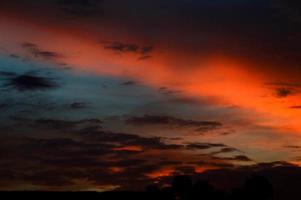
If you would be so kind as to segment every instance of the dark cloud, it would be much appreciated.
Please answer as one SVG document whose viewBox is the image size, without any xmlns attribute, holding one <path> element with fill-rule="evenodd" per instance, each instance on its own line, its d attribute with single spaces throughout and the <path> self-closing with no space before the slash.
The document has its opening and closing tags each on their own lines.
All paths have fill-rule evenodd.
<svg viewBox="0 0 301 200">
<path fill-rule="evenodd" d="M 26 74 L 22 75 L 12 76 L 8 79 L 6 86 L 10 86 L 20 91 L 29 91 L 44 90 L 53 89 L 59 87 L 59 85 L 55 82 L 53 78 L 49 78 L 35 75 L 31 74 Z"/>
<path fill-rule="evenodd" d="M 9 77 L 13 77 L 17 75 L 17 74 L 13 72 L 1 71 L 0 72 L 0 76 Z"/>
<path fill-rule="evenodd" d="M 146 161 L 147 160 L 137 159 L 129 159 L 125 160 L 121 160 L 110 162 L 108 163 L 112 166 L 127 167 L 129 167 L 141 165 L 145 163 Z"/>
<path fill-rule="evenodd" d="M 124 121 L 128 124 L 137 126 L 146 125 L 163 125 L 167 126 L 184 127 L 197 127 L 198 131 L 199 129 L 205 130 L 203 129 L 209 130 L 207 129 L 213 130 L 218 128 L 222 126 L 223 125 L 219 122 L 213 121 L 201 121 L 189 120 L 181 119 L 169 116 L 161 116 L 149 115 L 145 115 L 141 117 L 130 117 Z"/>
<path fill-rule="evenodd" d="M 72 109 L 82 109 L 87 108 L 87 103 L 81 102 L 75 102 L 71 104 L 70 107 Z"/>
<path fill-rule="evenodd" d="M 9 104 L 4 103 L 0 103 L 0 110 L 2 110 L 9 107 Z"/>
<path fill-rule="evenodd" d="M 13 144 L 11 148 L 4 146 L 3 151 L 7 155 L 5 159 L 0 162 L 0 171 L 7 168 L 3 165 L 6 161 L 14 164 L 9 166 L 13 175 L 12 179 L 8 180 L 4 177 L 0 177 L 0 181 L 8 181 L 6 182 L 15 181 L 23 181 L 28 184 L 29 183 L 41 186 L 57 186 L 55 187 L 63 186 L 67 187 L 71 185 L 72 180 L 79 178 L 89 178 L 88 174 L 99 168 L 99 173 L 106 175 L 105 168 L 110 166 L 110 164 L 102 161 L 98 161 L 97 157 L 102 156 L 103 157 L 112 153 L 111 149 L 113 145 L 98 143 L 100 144 L 87 143 L 84 141 L 78 141 L 68 138 L 36 139 L 34 138 L 19 138 L 18 143 L 14 144 L 14 141 L 5 140 L 6 143 L 10 142 Z M 18 138 L 14 138 L 15 142 Z M 96 180 L 91 178 L 91 181 Z"/>
<path fill-rule="evenodd" d="M 213 130 L 217 130 L 216 129 L 220 127 L 218 126 L 213 126 L 207 125 L 209 126 L 202 126 L 196 129 L 195 131 L 199 133 L 199 134 L 203 134 Z M 220 134 L 222 135 L 233 134 L 230 132 L 224 132 L 222 133 Z"/>
<path fill-rule="evenodd" d="M 159 87 L 159 92 L 166 95 L 171 95 L 176 94 L 182 92 L 180 91 L 172 90 L 166 87 L 161 87 L 160 89 Z"/>
<path fill-rule="evenodd" d="M 238 166 L 235 165 L 230 163 L 213 162 L 211 162 L 207 164 L 210 166 L 212 166 L 225 169 L 232 169 Z"/>
<path fill-rule="evenodd" d="M 235 156 L 235 157 L 230 159 L 230 160 L 239 161 L 246 161 L 244 162 L 254 161 L 252 159 L 244 155 L 237 155 L 239 156 Z"/>
<path fill-rule="evenodd" d="M 215 143 L 191 143 L 187 145 L 186 146 L 187 149 L 196 150 L 203 150 L 212 148 L 221 147 L 226 147 L 226 145 L 225 144 Z"/>
<path fill-rule="evenodd" d="M 30 54 L 36 58 L 39 58 L 47 60 L 54 60 L 62 57 L 63 56 L 55 52 L 42 50 L 38 45 L 32 43 L 24 42 L 26 43 L 22 43 L 22 47 L 27 50 Z"/>
<path fill-rule="evenodd" d="M 82 129 L 78 132 L 81 136 L 82 137 L 89 140 L 100 140 L 106 142 L 117 142 L 121 143 L 125 146 L 140 146 L 144 149 L 159 149 L 164 150 L 164 149 L 168 150 L 175 149 L 182 149 L 183 147 L 182 145 L 172 144 L 165 144 L 162 140 L 162 138 L 158 137 L 145 138 L 137 135 L 124 133 L 116 133 L 108 131 L 104 131 L 94 127 L 88 127 L 83 129 Z"/>
<path fill-rule="evenodd" d="M 159 166 L 169 166 L 169 165 L 173 166 L 177 165 L 181 165 L 184 163 L 181 161 L 176 161 L 168 160 L 164 160 L 166 161 L 161 161 L 159 164 L 158 162 Z"/>
<path fill-rule="evenodd" d="M 106 185 L 111 184 L 126 187 L 140 188 L 146 184 L 151 182 L 151 178 L 145 175 L 159 169 L 161 160 L 156 156 L 148 157 L 145 155 L 154 150 L 161 150 L 161 154 L 167 154 L 171 151 L 182 148 L 182 146 L 174 144 L 166 144 L 159 138 L 154 137 L 148 138 L 132 134 L 118 133 L 103 130 L 98 126 L 92 126 L 94 123 L 99 124 L 100 121 L 93 119 L 89 119 L 78 121 L 73 121 L 47 120 L 42 119 L 38 120 L 27 120 L 26 124 L 30 123 L 35 124 L 35 130 L 46 130 L 61 133 L 56 136 L 50 134 L 41 138 L 18 135 L 2 135 L 0 143 L 1 145 L 1 154 L 6 154 L 5 158 L 0 161 L 0 172 L 9 169 L 11 176 L 0 176 L 0 183 L 16 183 L 21 182 L 41 186 L 58 188 L 64 185 L 63 190 L 68 190 L 67 188 L 72 185 L 73 180 L 83 179 L 91 182 L 94 186 L 103 184 Z M 127 146 L 139 146 L 143 149 L 139 152 L 133 151 L 118 151 L 114 149 Z M 177 165 L 181 163 L 175 162 L 169 164 Z M 41 124 L 43 128 L 39 129 Z M 141 158 L 138 158 L 139 154 Z M 125 183 L 131 182 L 131 184 Z"/>
<path fill-rule="evenodd" d="M 213 158 L 217 160 L 230 161 L 234 161 L 245 162 L 249 162 L 254 161 L 248 157 L 244 155 L 236 155 L 238 156 L 230 157 L 215 157 Z"/>
<path fill-rule="evenodd" d="M 109 49 L 119 53 L 125 53 L 132 52 L 137 53 L 139 51 L 140 47 L 138 45 L 134 44 L 127 44 L 116 42 L 112 43 L 110 43 L 104 46 L 105 49 Z"/>
<path fill-rule="evenodd" d="M 267 86 L 272 87 L 272 88 L 274 91 L 276 97 L 279 98 L 285 98 L 296 94 L 299 93 L 300 89 L 300 84 L 296 82 L 275 82 L 271 83 L 266 83 Z"/>
<path fill-rule="evenodd" d="M 115 42 L 111 42 L 113 43 L 104 43 L 104 48 L 110 50 L 115 51 L 113 52 L 122 54 L 127 53 L 134 53 L 139 55 L 139 58 L 137 59 L 143 60 L 147 59 L 151 57 L 150 55 L 153 51 L 155 49 L 151 46 L 141 46 L 137 44 L 127 43 Z"/>
<path fill-rule="evenodd" d="M 301 146 L 293 145 L 288 145 L 283 147 L 286 147 L 284 148 L 293 149 L 301 149 Z"/>
<path fill-rule="evenodd" d="M 100 141 L 103 143 L 113 143 L 120 144 L 114 147 L 134 146 L 138 146 L 145 150 L 150 149 L 170 150 L 175 149 L 181 149 L 185 147 L 183 145 L 173 144 L 167 144 L 163 142 L 164 139 L 160 137 L 150 137 L 148 138 L 133 134 L 112 132 L 102 129 L 103 122 L 98 119 L 87 119 L 72 121 L 53 119 L 40 119 L 34 120 L 22 118 L 14 118 L 15 121 L 21 122 L 25 122 L 26 125 L 31 127 L 38 128 L 66 131 L 74 134 L 72 136 L 76 136 L 86 141 Z"/>
<path fill-rule="evenodd" d="M 140 57 L 139 56 L 138 60 L 146 60 L 151 58 L 153 57 L 149 55 L 145 55 Z"/>
<path fill-rule="evenodd" d="M 154 49 L 154 47 L 150 46 L 144 46 L 140 48 L 140 52 L 142 55 L 146 55 L 152 53 Z"/>
<path fill-rule="evenodd" d="M 72 129 L 70 130 L 83 126 L 91 126 L 96 128 L 100 128 L 102 124 L 102 121 L 98 119 L 86 119 L 75 121 L 60 120 L 50 119 L 39 119 L 34 121 L 33 125 L 41 126 L 49 128 L 58 129 Z"/>
<path fill-rule="evenodd" d="M 195 151 L 198 150 L 209 150 L 213 149 L 216 151 L 212 151 L 207 153 L 200 154 L 203 155 L 205 155 L 210 157 L 214 160 L 225 161 L 253 161 L 244 155 L 238 155 L 234 157 L 218 157 L 215 155 L 220 154 L 226 154 L 239 153 L 243 153 L 239 149 L 231 147 L 230 147 L 227 145 L 219 143 L 191 143 L 186 145 L 186 149 Z M 200 161 L 204 163 L 193 163 L 196 164 L 207 164 L 211 166 L 217 166 L 206 162 Z M 228 163 L 221 163 L 224 164 L 230 164 Z"/>
<path fill-rule="evenodd" d="M 301 106 L 292 106 L 289 108 L 294 109 L 301 109 Z"/>
<path fill-rule="evenodd" d="M 13 54 L 8 55 L 12 58 L 19 59 L 21 58 L 19 55 Z"/>
<path fill-rule="evenodd" d="M 289 90 L 291 89 L 285 88 L 277 88 L 276 91 L 276 96 L 279 98 L 284 98 L 289 96 L 293 94 L 293 91 Z"/>
<path fill-rule="evenodd" d="M 137 136 L 138 135 L 106 131 L 99 127 L 90 127 L 94 123 L 99 123 L 99 121 L 91 119 L 76 121 L 73 123 L 62 122 L 58 129 L 55 124 L 60 124 L 57 120 L 45 120 L 28 120 L 34 123 L 41 124 L 50 132 L 53 128 L 55 134 L 59 130 L 63 130 L 55 135 L 49 134 L 40 137 L 32 137 L 21 135 L 15 135 L 7 134 L 1 136 L 1 154 L 6 155 L 0 161 L 0 184 L 12 184 L 16 185 L 21 182 L 25 186 L 30 184 L 51 190 L 68 190 L 85 189 L 83 184 L 89 182 L 88 189 L 101 185 L 117 185 L 122 187 L 119 189 L 143 189 L 155 180 L 162 182 L 166 179 L 170 178 L 169 176 L 158 179 L 151 178 L 148 175 L 161 170 L 166 166 L 175 168 L 175 173 L 184 174 L 189 174 L 195 177 L 205 177 L 209 176 L 213 183 L 221 187 L 224 182 L 228 184 L 225 188 L 235 186 L 236 180 L 241 173 L 246 174 L 261 171 L 269 171 L 283 166 L 292 167 L 294 166 L 285 162 L 265 163 L 261 163 L 255 166 L 244 167 L 239 167 L 232 164 L 233 161 L 248 162 L 252 160 L 246 156 L 240 155 L 226 158 L 214 157 L 212 161 L 204 159 L 199 162 L 191 162 L 187 158 L 187 163 L 172 156 L 169 153 L 182 147 L 178 145 L 164 143 L 158 138 Z M 127 152 L 114 151 L 113 148 L 134 145 L 145 147 L 142 152 Z M 194 166 L 212 166 L 224 169 L 221 170 L 213 170 L 200 174 L 195 172 Z M 204 143 L 205 148 L 228 148 L 225 144 Z M 160 151 L 160 155 L 149 153 L 156 149 Z M 74 184 L 79 180 L 86 180 L 78 185 Z M 198 146 L 191 146 L 191 149 L 198 148 L 201 144 Z M 226 182 L 220 181 L 226 178 L 228 178 Z M 230 180 L 228 174 L 232 174 Z M 286 177 L 286 173 L 282 176 Z"/>
<path fill-rule="evenodd" d="M 23 0 L 16 4 L 14 2 L 6 0 L 2 0 L 1 3 L 1 8 L 0 8 L 2 12 L 6 12 L 10 10 L 14 12 L 19 12 L 23 9 L 27 10 L 28 12 L 21 14 L 30 18 L 35 21 L 38 21 L 44 23 L 48 23 L 49 21 L 56 22 L 58 25 L 65 22 L 76 22 L 84 20 L 85 22 L 93 19 L 94 18 L 101 19 L 104 15 L 103 4 L 103 0 L 46 0 L 42 2 L 37 2 L 30 0 Z M 35 18 L 38 12 L 40 17 L 41 15 L 45 16 L 43 19 L 39 18 Z"/>
<path fill-rule="evenodd" d="M 176 103 L 184 104 L 193 105 L 200 105 L 206 103 L 200 99 L 194 98 L 181 97 L 177 97 L 170 100 L 172 101 L 169 102 Z"/>
<path fill-rule="evenodd" d="M 57 4 L 62 11 L 71 16 L 78 17 L 90 17 L 103 16 L 104 12 L 102 6 L 102 4 L 103 0 L 57 0 Z"/>
<path fill-rule="evenodd" d="M 129 86 L 135 85 L 138 83 L 134 81 L 127 81 L 125 82 L 124 82 L 120 85 Z"/>
<path fill-rule="evenodd" d="M 214 154 L 229 153 L 239 152 L 241 151 L 237 149 L 232 147 L 227 147 L 223 148 L 220 150 L 212 153 Z"/>
<path fill-rule="evenodd" d="M 288 167 L 295 166 L 295 165 L 285 161 L 276 161 L 272 162 L 264 162 L 258 163 L 256 166 L 255 164 L 256 168 L 261 169 L 265 169 L 272 168 L 281 167 L 285 166 L 283 167 Z"/>
</svg>

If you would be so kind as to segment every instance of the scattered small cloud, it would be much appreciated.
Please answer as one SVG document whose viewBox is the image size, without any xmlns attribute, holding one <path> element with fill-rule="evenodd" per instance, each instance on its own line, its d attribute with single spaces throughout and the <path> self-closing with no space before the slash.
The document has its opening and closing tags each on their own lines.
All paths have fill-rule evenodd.
<svg viewBox="0 0 301 200">
<path fill-rule="evenodd" d="M 9 107 L 9 104 L 4 103 L 0 103 L 0 110 L 1 110 L 5 109 Z"/>
<path fill-rule="evenodd" d="M 59 84 L 55 82 L 53 78 L 49 78 L 35 75 L 31 74 L 18 75 L 16 76 L 13 74 L 9 74 L 10 77 L 7 82 L 6 86 L 10 86 L 19 91 L 31 91 L 44 90 L 53 89 L 59 87 Z"/>
<path fill-rule="evenodd" d="M 182 91 L 174 90 L 170 89 L 166 87 L 161 87 L 160 89 L 159 87 L 159 92 L 166 95 L 171 95 L 180 93 Z"/>
<path fill-rule="evenodd" d="M 127 86 L 132 86 L 137 84 L 137 82 L 133 81 L 128 81 L 124 82 L 120 85 Z"/>
<path fill-rule="evenodd" d="M 114 42 L 107 42 L 105 43 L 104 44 L 104 48 L 112 51 L 119 54 L 134 53 L 139 55 L 139 60 L 145 60 L 151 58 L 151 53 L 153 52 L 154 48 L 155 47 L 149 46 L 141 46 L 137 44 L 130 43 Z"/>
<path fill-rule="evenodd" d="M 47 60 L 53 60 L 61 58 L 62 56 L 61 54 L 51 51 L 42 50 L 39 46 L 33 43 L 25 42 L 23 44 L 22 42 L 22 47 L 26 50 L 35 58 L 39 58 Z"/>
<path fill-rule="evenodd" d="M 9 77 L 13 77 L 17 75 L 17 74 L 13 72 L 1 71 L 0 72 L 0 76 Z"/>
<path fill-rule="evenodd" d="M 71 104 L 70 107 L 72 109 L 83 109 L 87 107 L 87 103 L 81 102 L 75 102 Z"/>
<path fill-rule="evenodd" d="M 291 82 L 293 83 L 287 82 L 273 82 L 269 83 L 266 83 L 267 86 L 271 87 L 274 92 L 275 97 L 280 98 L 285 98 L 296 94 L 300 92 L 299 91 L 301 86 L 299 83 Z"/>
<path fill-rule="evenodd" d="M 247 162 L 252 162 L 253 160 L 248 157 L 244 155 L 236 155 L 238 156 L 230 157 L 214 157 L 215 160 L 232 161 Z"/>
<path fill-rule="evenodd" d="M 153 56 L 147 55 L 143 56 L 142 56 L 137 59 L 139 60 L 146 60 L 151 58 Z"/>
<path fill-rule="evenodd" d="M 301 149 L 301 146 L 293 145 L 288 145 L 283 147 L 286 147 L 284 148 L 293 149 Z"/>
<path fill-rule="evenodd" d="M 284 98 L 289 96 L 293 94 L 294 93 L 291 89 L 285 88 L 277 88 L 275 92 L 276 97 L 280 98 Z"/>
<path fill-rule="evenodd" d="M 76 129 L 80 127 L 84 127 L 89 126 L 96 128 L 101 128 L 102 123 L 104 123 L 101 120 L 97 119 L 86 119 L 74 121 L 61 120 L 53 119 L 38 119 L 32 122 L 34 126 L 42 126 L 46 128 L 61 129 Z"/>
<path fill-rule="evenodd" d="M 296 105 L 298 106 L 292 106 L 289 108 L 294 109 L 301 109 L 301 105 Z"/>
<path fill-rule="evenodd" d="M 21 58 L 19 55 L 13 54 L 8 55 L 12 58 L 19 59 Z"/>
<path fill-rule="evenodd" d="M 221 154 L 230 153 L 241 152 L 241 151 L 235 148 L 231 147 L 224 147 L 226 148 L 222 148 L 221 150 L 211 153 L 214 154 Z"/>
<path fill-rule="evenodd" d="M 182 119 L 169 116 L 165 116 L 147 115 L 143 115 L 145 116 L 137 117 L 131 117 L 127 119 L 126 118 L 126 123 L 134 125 L 173 125 L 181 127 L 190 126 L 194 127 L 197 126 L 207 126 L 214 127 L 221 126 L 223 125 L 219 122 L 213 121 L 199 121 Z"/>
<path fill-rule="evenodd" d="M 146 126 L 144 125 L 153 126 L 165 126 L 171 128 L 177 127 L 178 128 L 195 128 L 194 132 L 202 132 L 202 133 L 210 131 L 219 129 L 223 126 L 222 123 L 215 121 L 201 121 L 182 119 L 169 116 L 146 115 L 144 115 L 144 116 L 136 117 L 128 117 L 125 121 L 126 124 L 137 126 Z"/>
<path fill-rule="evenodd" d="M 187 145 L 186 144 L 186 148 L 192 150 L 205 150 L 218 147 L 224 147 L 222 148 L 228 147 L 224 144 L 218 143 L 191 143 Z"/>
<path fill-rule="evenodd" d="M 71 16 L 79 18 L 83 18 L 99 16 L 103 16 L 104 12 L 102 8 L 102 0 L 58 0 L 57 3 L 57 4 L 62 11 L 68 15 Z"/>
</svg>

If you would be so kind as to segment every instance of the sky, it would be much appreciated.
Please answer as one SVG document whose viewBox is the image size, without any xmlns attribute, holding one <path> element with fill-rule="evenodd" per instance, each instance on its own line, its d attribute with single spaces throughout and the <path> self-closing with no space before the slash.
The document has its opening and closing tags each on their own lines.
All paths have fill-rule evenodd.
<svg viewBox="0 0 301 200">
<path fill-rule="evenodd" d="M 244 167 L 256 170 L 263 166 L 286 165 L 297 167 L 301 164 L 301 99 L 300 64 L 301 26 L 300 3 L 295 0 L 129 0 L 47 0 L 43 1 L 25 0 L 0 0 L 0 127 L 0 190 L 102 191 L 121 189 L 140 189 L 151 183 L 157 183 L 175 174 L 200 174 L 211 170 L 228 169 L 237 170 Z"/>
</svg>

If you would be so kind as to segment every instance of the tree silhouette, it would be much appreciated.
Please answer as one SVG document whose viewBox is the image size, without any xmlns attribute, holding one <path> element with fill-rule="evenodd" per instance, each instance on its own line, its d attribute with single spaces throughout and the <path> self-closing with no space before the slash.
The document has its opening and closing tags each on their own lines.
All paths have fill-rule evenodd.
<svg viewBox="0 0 301 200">
<path fill-rule="evenodd" d="M 79 198 L 81 195 L 83 198 L 96 199 L 112 199 L 151 200 L 220 200 L 273 200 L 273 188 L 269 181 L 263 176 L 254 175 L 248 178 L 242 186 L 236 189 L 229 193 L 223 192 L 218 190 L 206 180 L 198 180 L 194 183 L 191 178 L 192 177 L 180 175 L 182 176 L 175 176 L 170 186 L 161 187 L 157 184 L 153 184 L 148 186 L 145 191 L 115 191 L 99 193 L 95 192 L 83 193 L 74 192 L 68 193 L 69 197 L 73 195 L 75 198 Z M 53 198 L 59 193 L 46 193 Z M 34 193 L 34 196 L 39 195 L 39 193 Z"/>
<path fill-rule="evenodd" d="M 269 200 L 273 199 L 273 187 L 270 183 L 265 177 L 257 175 L 253 175 L 247 179 L 243 187 L 236 190 L 233 193 L 232 199 L 236 199 L 255 200 Z"/>
<path fill-rule="evenodd" d="M 161 197 L 162 195 L 161 191 L 158 185 L 157 184 L 153 184 L 148 186 L 147 186 L 146 190 L 147 198 L 150 199 L 157 199 Z"/>
<path fill-rule="evenodd" d="M 224 198 L 224 196 L 222 192 L 216 190 L 209 182 L 210 181 L 204 180 L 199 180 L 194 184 L 193 189 L 193 198 L 191 199 L 198 200 L 196 199 L 207 200 L 214 200 L 216 199 L 220 200 Z"/>
<path fill-rule="evenodd" d="M 165 187 L 160 189 L 158 185 L 151 185 L 146 188 L 147 194 L 146 199 L 153 199 L 176 200 L 271 200 L 273 197 L 273 187 L 265 177 L 256 175 L 249 177 L 241 187 L 232 191 L 233 192 L 228 194 L 214 188 L 207 180 L 199 180 L 193 183 L 191 177 L 182 175 L 174 177 L 170 187 Z"/>
<path fill-rule="evenodd" d="M 189 199 L 191 199 L 192 195 L 193 187 L 191 178 L 189 176 L 179 175 L 180 176 L 175 176 L 172 182 L 172 188 L 174 189 L 175 195 L 179 198 L 184 200 Z"/>
</svg>

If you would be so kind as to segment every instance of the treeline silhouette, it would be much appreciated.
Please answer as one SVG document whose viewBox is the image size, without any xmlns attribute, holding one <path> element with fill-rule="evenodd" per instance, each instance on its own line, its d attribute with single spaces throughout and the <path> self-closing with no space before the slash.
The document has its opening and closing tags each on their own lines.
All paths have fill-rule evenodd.
<svg viewBox="0 0 301 200">
<path fill-rule="evenodd" d="M 178 200 L 273 200 L 273 188 L 269 181 L 263 176 L 254 175 L 249 178 L 246 181 L 242 186 L 233 190 L 229 192 L 222 191 L 215 188 L 206 180 L 198 180 L 194 184 L 189 176 L 175 176 L 170 187 L 166 187 L 160 188 L 156 185 L 151 185 L 147 187 L 146 191 L 147 199 L 155 199 Z"/>
<path fill-rule="evenodd" d="M 160 199 L 165 200 L 273 200 L 273 189 L 272 185 L 264 176 L 254 175 L 248 178 L 243 185 L 231 191 L 223 191 L 217 189 L 206 180 L 198 180 L 193 182 L 191 177 L 183 175 L 179 175 L 174 177 L 170 185 L 170 186 L 161 187 L 155 184 L 147 186 L 146 190 L 141 192 L 127 191 L 115 191 L 99 193 L 95 192 L 46 192 L 22 192 L 22 199 L 25 196 L 36 197 L 39 199 L 46 197 L 51 198 L 61 197 L 65 195 L 69 198 L 86 199 L 95 199 L 99 200 L 106 199 L 115 199 L 138 200 L 156 200 Z"/>
</svg>

